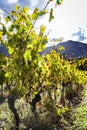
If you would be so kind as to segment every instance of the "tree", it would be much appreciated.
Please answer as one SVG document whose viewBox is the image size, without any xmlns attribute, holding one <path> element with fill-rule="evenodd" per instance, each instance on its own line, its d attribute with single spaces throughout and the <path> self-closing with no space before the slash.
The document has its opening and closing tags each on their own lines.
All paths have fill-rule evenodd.
<svg viewBox="0 0 87 130">
<path fill-rule="evenodd" d="M 40 56 L 40 52 L 45 48 L 45 44 L 46 44 L 48 40 L 46 35 L 44 34 L 45 30 L 45 27 L 43 26 L 40 27 L 40 32 L 37 34 L 34 28 L 34 23 L 38 16 L 44 15 L 46 13 L 45 10 L 41 11 L 40 11 L 37 9 L 35 9 L 33 13 L 31 15 L 28 13 L 28 9 L 27 7 L 23 7 L 23 9 L 19 9 L 19 6 L 15 6 L 15 11 L 11 11 L 10 15 L 12 16 L 6 16 L 6 23 L 10 23 L 10 27 L 6 28 L 5 25 L 2 24 L 2 31 L 1 31 L 6 38 L 7 39 L 3 40 L 3 45 L 5 45 L 8 49 L 10 56 L 11 57 L 7 58 L 7 64 L 4 66 L 2 66 L 6 72 L 4 76 L 5 76 L 6 80 L 5 79 L 4 85 L 8 92 L 9 97 L 8 99 L 9 107 L 12 111 L 14 114 L 16 121 L 17 128 L 15 129 L 18 129 L 19 125 L 19 121 L 17 113 L 14 108 L 15 102 L 15 100 L 19 97 L 26 95 L 28 92 L 30 95 L 34 94 L 35 91 L 39 91 L 40 82 L 39 81 L 40 72 L 42 68 L 40 64 L 42 57 Z"/>
</svg>

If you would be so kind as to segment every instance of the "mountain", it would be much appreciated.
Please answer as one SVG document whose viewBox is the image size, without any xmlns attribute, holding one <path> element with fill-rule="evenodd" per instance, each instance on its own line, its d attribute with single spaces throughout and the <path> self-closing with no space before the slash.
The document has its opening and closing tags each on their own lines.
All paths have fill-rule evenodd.
<svg viewBox="0 0 87 130">
<path fill-rule="evenodd" d="M 71 57 L 75 59 L 83 58 L 87 57 L 87 44 L 85 43 L 80 42 L 76 41 L 68 40 L 69 41 L 59 43 L 58 45 L 48 47 L 40 53 L 42 54 L 40 55 L 43 55 L 47 53 L 50 53 L 52 49 L 56 49 L 54 50 L 58 51 L 58 47 L 61 46 L 62 46 L 66 49 L 62 51 L 61 50 L 61 54 L 65 54 L 65 59 L 67 59 Z M 2 53 L 6 56 L 9 56 L 9 54 L 6 47 L 5 47 L 1 45 L 0 46 L 0 53 Z"/>
<path fill-rule="evenodd" d="M 58 45 L 48 47 L 40 53 L 42 54 L 40 55 L 43 55 L 47 53 L 50 53 L 51 50 L 54 49 L 57 51 L 58 51 L 58 47 L 61 46 L 62 46 L 66 49 L 62 51 L 61 50 L 61 54 L 65 54 L 65 59 L 72 57 L 72 58 L 77 59 L 87 57 L 87 44 L 85 43 L 80 42 L 76 41 L 68 40 L 69 41 L 59 43 Z"/>
<path fill-rule="evenodd" d="M 4 56 L 9 56 L 9 54 L 7 48 L 1 45 L 0 46 L 0 53 L 6 55 Z"/>
</svg>

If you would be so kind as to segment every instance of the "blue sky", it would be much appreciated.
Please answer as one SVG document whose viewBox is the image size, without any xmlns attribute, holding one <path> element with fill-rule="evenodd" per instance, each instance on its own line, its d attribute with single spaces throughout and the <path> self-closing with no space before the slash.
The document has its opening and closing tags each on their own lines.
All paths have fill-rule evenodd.
<svg viewBox="0 0 87 130">
<path fill-rule="evenodd" d="M 52 2 L 48 7 L 48 9 L 53 8 L 54 8 L 54 19 L 50 24 L 48 21 L 49 15 L 47 15 L 43 18 L 38 21 L 36 25 L 37 27 L 43 24 L 44 25 L 46 25 L 47 29 L 46 33 L 48 33 L 50 30 L 50 34 L 47 36 L 50 38 L 56 38 L 63 37 L 64 39 L 64 41 L 69 40 L 74 40 L 81 41 L 87 43 L 87 0 L 64 0 L 63 4 L 61 6 L 57 6 L 55 9 L 55 2 Z M 44 8 L 45 4 L 46 4 L 47 0 L 1 0 L 0 3 L 0 7 L 3 8 L 9 12 L 11 10 L 15 8 L 13 7 L 17 4 L 20 4 L 22 6 L 27 6 L 32 10 L 37 7 L 41 9 Z M 2 14 L 3 16 L 3 11 Z"/>
</svg>

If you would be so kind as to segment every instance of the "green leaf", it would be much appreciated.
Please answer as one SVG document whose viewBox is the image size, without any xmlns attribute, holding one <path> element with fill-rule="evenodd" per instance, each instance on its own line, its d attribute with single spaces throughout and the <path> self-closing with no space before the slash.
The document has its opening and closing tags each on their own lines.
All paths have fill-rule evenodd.
<svg viewBox="0 0 87 130">
<path fill-rule="evenodd" d="M 15 8 L 16 11 L 20 10 L 19 9 L 19 5 L 16 5 Z"/>
<path fill-rule="evenodd" d="M 7 16 L 5 19 L 7 24 L 10 20 L 11 22 L 11 20 L 10 16 Z"/>
<path fill-rule="evenodd" d="M 36 8 L 33 13 L 32 16 L 32 20 L 38 19 L 37 18 L 39 13 L 38 12 L 38 8 Z"/>
<path fill-rule="evenodd" d="M 49 22 L 53 21 L 51 20 L 54 19 L 53 12 L 53 8 L 51 8 L 50 13 Z"/>
<path fill-rule="evenodd" d="M 19 30 L 19 34 L 20 33 L 24 32 L 24 25 L 22 24 L 19 28 L 18 32 Z"/>
<path fill-rule="evenodd" d="M 62 4 L 63 0 L 57 0 L 57 4 L 60 5 Z"/>
<path fill-rule="evenodd" d="M 8 51 L 10 55 L 15 51 L 11 48 L 9 47 L 8 47 Z"/>
<path fill-rule="evenodd" d="M 10 14 L 12 16 L 16 16 L 16 11 L 11 11 Z"/>
<path fill-rule="evenodd" d="M 43 36 L 46 28 L 45 26 L 41 26 L 40 29 L 40 36 Z"/>
<path fill-rule="evenodd" d="M 31 58 L 31 52 L 28 50 L 27 50 L 24 55 L 25 61 L 29 61 L 27 60 L 31 61 L 32 56 Z"/>
<path fill-rule="evenodd" d="M 49 12 L 46 10 L 42 11 L 40 11 L 39 14 L 39 16 L 42 16 L 46 14 L 47 13 Z"/>
<path fill-rule="evenodd" d="M 58 49 L 59 53 L 60 52 L 64 50 L 66 49 L 62 46 L 59 46 Z"/>
<path fill-rule="evenodd" d="M 0 31 L 0 40 L 2 40 L 2 37 L 3 33 L 4 32 Z"/>
<path fill-rule="evenodd" d="M 26 7 L 23 8 L 24 13 L 28 13 L 29 9 Z"/>
<path fill-rule="evenodd" d="M 48 37 L 45 36 L 42 40 L 42 44 L 45 45 L 48 41 Z"/>
<path fill-rule="evenodd" d="M 14 25 L 13 24 L 9 27 L 9 31 L 12 32 L 14 29 Z"/>
<path fill-rule="evenodd" d="M 5 35 L 7 31 L 5 26 L 3 24 L 3 35 Z"/>
</svg>

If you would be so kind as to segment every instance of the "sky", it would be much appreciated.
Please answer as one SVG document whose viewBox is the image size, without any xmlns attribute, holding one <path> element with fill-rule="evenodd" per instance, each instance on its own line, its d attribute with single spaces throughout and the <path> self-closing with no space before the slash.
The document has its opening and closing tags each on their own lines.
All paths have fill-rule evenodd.
<svg viewBox="0 0 87 130">
<path fill-rule="evenodd" d="M 51 7 L 52 8 L 54 9 L 53 16 L 54 14 L 54 18 L 52 22 L 48 23 L 49 16 L 48 14 L 40 19 L 36 24 L 36 28 L 37 27 L 41 25 L 45 25 L 47 29 L 46 28 L 46 33 L 50 32 L 48 36 L 50 38 L 48 39 L 54 38 L 58 38 L 63 37 L 63 41 L 72 40 L 80 41 L 86 43 L 87 43 L 87 0 L 64 0 L 62 4 L 62 5 L 55 7 L 55 2 L 51 2 L 49 6 L 48 5 L 48 9 L 49 11 Z M 0 8 L 3 8 L 9 12 L 15 8 L 13 7 L 17 4 L 19 4 L 21 6 L 28 6 L 32 12 L 37 6 L 39 9 L 43 9 L 47 1 L 48 0 L 0 0 Z M 2 18 L 5 17 L 2 15 L 6 15 L 4 11 L 3 13 L 1 10 Z"/>
</svg>

